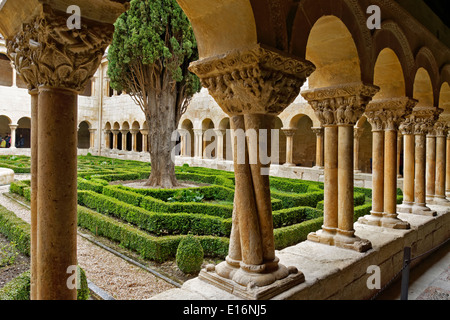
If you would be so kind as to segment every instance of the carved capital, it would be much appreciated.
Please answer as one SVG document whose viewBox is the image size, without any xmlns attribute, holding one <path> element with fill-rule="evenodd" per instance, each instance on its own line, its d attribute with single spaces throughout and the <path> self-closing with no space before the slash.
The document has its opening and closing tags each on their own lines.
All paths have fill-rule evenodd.
<svg viewBox="0 0 450 320">
<path fill-rule="evenodd" d="M 311 129 L 316 135 L 317 136 L 319 137 L 324 135 L 324 128 L 322 127 L 312 127 Z"/>
<path fill-rule="evenodd" d="M 200 78 L 202 85 L 208 89 L 210 93 L 227 115 L 255 114 L 259 113 L 277 115 L 293 102 L 298 95 L 303 84 L 307 78 L 315 69 L 314 65 L 308 61 L 299 59 L 267 48 L 260 45 L 256 45 L 242 50 L 235 50 L 223 55 L 196 61 L 191 64 L 190 69 Z"/>
<path fill-rule="evenodd" d="M 415 107 L 411 115 L 407 117 L 405 121 L 400 125 L 400 128 L 404 134 L 426 135 L 432 131 L 435 124 L 443 110 L 438 108 L 432 107 Z"/>
<path fill-rule="evenodd" d="M 293 137 L 296 133 L 299 130 L 295 128 L 289 128 L 287 129 L 282 129 L 282 133 L 283 132 L 285 136 L 289 137 Z"/>
<path fill-rule="evenodd" d="M 405 119 L 406 117 L 410 115 L 414 107 L 419 101 L 405 97 L 377 100 L 370 102 L 366 110 L 365 115 L 372 126 L 373 131 L 388 130 L 398 130 L 400 125 Z"/>
<path fill-rule="evenodd" d="M 70 89 L 78 92 L 82 92 L 87 83 L 97 70 L 103 55 L 112 37 L 114 29 L 112 25 L 100 23 L 82 19 L 81 29 L 69 30 L 67 26 L 67 13 L 50 9 L 49 5 L 43 4 L 42 11 L 34 20 L 23 25 L 22 30 L 7 43 L 8 54 L 15 65 L 16 69 L 31 89 L 41 86 Z"/>
<path fill-rule="evenodd" d="M 302 92 L 302 96 L 309 102 L 323 126 L 340 125 L 355 125 L 364 112 L 367 105 L 375 94 L 379 91 L 378 87 L 360 82 L 331 87 L 309 90 Z"/>
<path fill-rule="evenodd" d="M 446 137 L 448 132 L 448 130 L 447 123 L 446 123 L 442 121 L 439 121 L 435 123 L 434 128 L 435 135 L 438 137 Z"/>
</svg>

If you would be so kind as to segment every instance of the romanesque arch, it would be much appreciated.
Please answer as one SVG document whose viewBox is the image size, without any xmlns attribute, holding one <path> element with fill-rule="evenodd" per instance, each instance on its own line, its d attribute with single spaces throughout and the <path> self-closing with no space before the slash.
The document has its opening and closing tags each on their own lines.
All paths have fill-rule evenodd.
<svg viewBox="0 0 450 320">
<path fill-rule="evenodd" d="M 78 129 L 78 148 L 81 149 L 89 149 L 90 147 L 90 133 L 89 129 L 92 127 L 88 121 L 83 121 L 79 124 Z"/>
</svg>

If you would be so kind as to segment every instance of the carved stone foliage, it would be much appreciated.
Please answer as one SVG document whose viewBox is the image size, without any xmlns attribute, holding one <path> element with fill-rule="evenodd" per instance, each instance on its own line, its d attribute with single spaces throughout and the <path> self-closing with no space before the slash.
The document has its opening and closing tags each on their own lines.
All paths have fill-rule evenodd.
<svg viewBox="0 0 450 320">
<path fill-rule="evenodd" d="M 355 125 L 365 111 L 367 105 L 375 94 L 379 91 L 378 87 L 360 82 L 331 87 L 309 90 L 302 92 L 302 96 L 308 101 L 323 126 L 340 125 Z"/>
<path fill-rule="evenodd" d="M 388 130 L 397 130 L 406 117 L 410 115 L 414 107 L 417 103 L 417 100 L 412 99 L 405 97 L 398 98 L 375 100 L 370 102 L 366 110 L 365 115 L 368 121 L 372 126 L 373 131 Z"/>
<path fill-rule="evenodd" d="M 114 30 L 112 25 L 95 23 L 86 19 L 81 19 L 81 29 L 70 30 L 67 26 L 68 14 L 52 10 L 49 6 L 44 4 L 42 12 L 30 22 L 23 25 L 22 31 L 7 43 L 8 54 L 14 63 L 17 71 L 23 78 L 31 89 L 40 86 L 46 86 L 60 88 L 66 88 L 81 92 L 96 71 L 101 61 L 103 55 L 110 42 Z"/>
<path fill-rule="evenodd" d="M 191 64 L 190 70 L 199 76 L 202 84 L 225 112 L 230 116 L 246 114 L 268 114 L 277 115 L 293 102 L 298 95 L 303 84 L 307 78 L 316 68 L 312 63 L 279 53 L 259 45 L 245 49 L 232 51 L 224 55 L 197 61 Z"/>
<path fill-rule="evenodd" d="M 435 124 L 443 110 L 433 107 L 415 107 L 411 115 L 400 125 L 400 129 L 404 135 L 410 134 L 421 135 L 425 135 L 429 133 L 433 130 Z"/>
<path fill-rule="evenodd" d="M 434 128 L 435 135 L 438 137 L 444 137 L 447 135 L 448 131 L 447 123 L 442 121 L 439 121 L 435 123 Z"/>
</svg>

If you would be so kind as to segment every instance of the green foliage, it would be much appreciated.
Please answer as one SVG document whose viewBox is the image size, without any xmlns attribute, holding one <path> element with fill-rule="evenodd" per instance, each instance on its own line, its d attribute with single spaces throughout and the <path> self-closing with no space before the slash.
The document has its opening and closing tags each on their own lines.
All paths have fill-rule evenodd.
<svg viewBox="0 0 450 320">
<path fill-rule="evenodd" d="M 31 240 L 30 231 L 30 225 L 21 219 L 17 217 L 14 213 L 8 210 L 2 206 L 0 206 L 0 232 L 5 236 L 12 242 L 14 242 L 16 249 L 23 254 L 29 256 L 30 252 L 30 238 Z"/>
<path fill-rule="evenodd" d="M 108 74 L 111 80 L 111 86 L 115 89 L 128 92 L 132 90 L 125 79 L 132 79 L 134 76 L 131 69 L 135 66 L 139 65 L 142 71 L 143 66 L 159 66 L 166 70 L 171 78 L 167 81 L 183 82 L 186 86 L 187 97 L 199 91 L 200 87 L 198 78 L 187 70 L 189 63 L 198 59 L 197 45 L 193 31 L 189 21 L 175 0 L 131 0 L 130 9 L 119 17 L 115 24 L 115 31 L 112 43 L 108 51 L 108 57 L 109 63 Z M 150 85 L 152 79 L 147 79 Z M 161 69 L 155 71 L 162 73 Z"/>
<path fill-rule="evenodd" d="M 30 300 L 30 271 L 26 271 L 17 277 L 6 284 L 0 291 L 0 300 L 13 300 L 17 301 Z"/>
<path fill-rule="evenodd" d="M 196 238 L 191 235 L 189 235 L 182 240 L 181 240 L 177 249 L 176 258 L 176 262 L 178 267 L 182 272 L 187 273 L 192 273 L 199 272 L 204 258 L 204 252 L 200 242 Z"/>
<path fill-rule="evenodd" d="M 16 259 L 20 252 L 16 250 L 16 245 L 13 241 L 9 244 L 1 245 L 0 248 L 0 268 L 14 264 L 14 263 Z"/>
<path fill-rule="evenodd" d="M 175 193 L 173 197 L 170 197 L 166 200 L 169 202 L 202 202 L 204 195 L 202 195 L 199 191 L 195 191 L 187 189 L 183 189 L 185 190 L 180 190 Z"/>
</svg>

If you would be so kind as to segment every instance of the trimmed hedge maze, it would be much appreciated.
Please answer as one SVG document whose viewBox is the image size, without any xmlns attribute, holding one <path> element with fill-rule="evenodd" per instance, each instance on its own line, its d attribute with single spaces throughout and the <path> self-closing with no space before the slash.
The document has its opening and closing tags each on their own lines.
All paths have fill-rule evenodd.
<svg viewBox="0 0 450 320">
<path fill-rule="evenodd" d="M 78 174 L 78 226 L 93 233 L 119 243 L 124 247 L 140 254 L 143 258 L 161 262 L 175 258 L 178 243 L 189 234 L 194 234 L 203 247 L 205 256 L 222 259 L 227 255 L 232 222 L 234 190 L 234 173 L 212 169 L 184 166 L 176 168 L 177 180 L 199 185 L 198 187 L 168 190 L 162 189 L 137 189 L 121 185 L 119 181 L 147 179 L 151 169 L 150 164 L 136 161 L 121 160 L 89 156 L 79 157 Z M 273 215 L 275 245 L 278 250 L 304 241 L 309 233 L 320 229 L 323 223 L 323 183 L 275 177 L 270 177 Z M 371 190 L 359 188 L 355 188 L 355 220 L 371 212 Z M 30 181 L 14 182 L 9 191 L 30 199 Z"/>
</svg>

